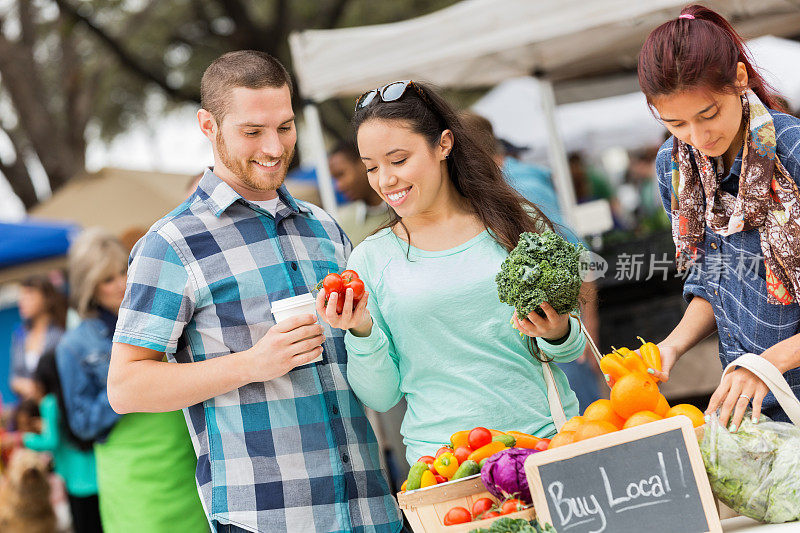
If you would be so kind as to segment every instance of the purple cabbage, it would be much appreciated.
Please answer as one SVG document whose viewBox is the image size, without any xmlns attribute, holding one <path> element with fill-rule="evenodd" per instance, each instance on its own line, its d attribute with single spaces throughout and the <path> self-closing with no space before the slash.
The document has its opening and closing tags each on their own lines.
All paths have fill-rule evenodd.
<svg viewBox="0 0 800 533">
<path fill-rule="evenodd" d="M 481 469 L 481 479 L 486 488 L 492 495 L 501 500 L 513 496 L 529 504 L 533 502 L 524 468 L 524 463 L 527 457 L 539 451 L 537 450 L 522 448 L 508 448 L 497 453 L 490 457 Z"/>
</svg>

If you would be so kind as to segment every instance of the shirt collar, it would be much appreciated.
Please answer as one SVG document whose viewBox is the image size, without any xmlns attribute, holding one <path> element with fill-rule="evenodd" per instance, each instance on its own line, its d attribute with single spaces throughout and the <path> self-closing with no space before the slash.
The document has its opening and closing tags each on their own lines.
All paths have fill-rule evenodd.
<svg viewBox="0 0 800 533">
<path fill-rule="evenodd" d="M 198 194 L 217 217 L 221 216 L 232 204 L 238 200 L 255 210 L 264 211 L 260 208 L 245 199 L 231 187 L 214 173 L 212 169 L 208 167 L 198 185 Z M 311 212 L 306 207 L 300 204 L 293 198 L 283 184 L 277 190 L 279 200 L 278 207 L 278 214 L 283 210 L 287 210 L 294 214 Z"/>
</svg>

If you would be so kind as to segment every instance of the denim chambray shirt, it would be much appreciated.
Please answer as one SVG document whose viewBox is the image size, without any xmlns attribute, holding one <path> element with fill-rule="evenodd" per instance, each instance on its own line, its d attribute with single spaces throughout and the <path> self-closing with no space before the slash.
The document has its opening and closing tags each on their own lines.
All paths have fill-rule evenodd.
<svg viewBox="0 0 800 533">
<path fill-rule="evenodd" d="M 719 337 L 719 355 L 723 367 L 744 353 L 760 354 L 777 343 L 798 333 L 800 326 L 800 306 L 797 302 L 789 305 L 772 304 L 767 301 L 765 270 L 758 229 L 740 232 L 727 237 L 716 234 L 706 226 L 704 241 L 698 245 L 699 262 L 691 269 L 684 286 L 684 297 L 688 302 L 695 296 L 700 296 L 711 303 L 715 315 Z M 795 181 L 800 184 L 800 119 L 771 110 L 776 132 L 778 158 Z M 671 218 L 671 165 L 673 136 L 661 146 L 657 156 L 656 167 L 662 201 L 667 213 Z M 742 152 L 740 150 L 728 175 L 723 178 L 721 188 L 735 196 L 738 192 Z M 789 421 L 771 392 L 763 401 L 763 413 L 776 420 Z M 796 395 L 800 398 L 800 369 L 795 369 L 783 374 Z"/>
</svg>

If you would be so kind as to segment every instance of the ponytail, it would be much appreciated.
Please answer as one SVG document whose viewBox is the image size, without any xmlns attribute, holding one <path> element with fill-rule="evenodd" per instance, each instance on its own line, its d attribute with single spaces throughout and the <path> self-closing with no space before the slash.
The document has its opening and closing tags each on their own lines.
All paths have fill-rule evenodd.
<svg viewBox="0 0 800 533">
<path fill-rule="evenodd" d="M 649 104 L 653 106 L 653 99 L 689 89 L 706 88 L 716 92 L 727 92 L 735 89 L 736 72 L 739 61 L 744 64 L 748 75 L 748 86 L 768 108 L 786 111 L 774 89 L 767 83 L 754 66 L 746 45 L 727 20 L 716 12 L 701 5 L 691 5 L 682 9 L 680 17 L 667 22 L 653 30 L 646 40 L 639 55 L 638 70 L 639 84 Z"/>
</svg>

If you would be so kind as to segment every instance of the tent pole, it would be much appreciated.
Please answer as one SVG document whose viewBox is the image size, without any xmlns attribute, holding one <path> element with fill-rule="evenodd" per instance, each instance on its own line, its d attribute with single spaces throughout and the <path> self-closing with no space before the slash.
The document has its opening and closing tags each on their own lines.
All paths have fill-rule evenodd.
<svg viewBox="0 0 800 533">
<path fill-rule="evenodd" d="M 540 102 L 543 110 L 548 136 L 548 154 L 554 180 L 554 184 L 563 218 L 568 226 L 574 227 L 574 221 L 576 198 L 569 167 L 566 151 L 558 127 L 555 114 L 555 97 L 552 82 L 542 78 L 536 78 L 539 83 L 540 91 Z"/>
<path fill-rule="evenodd" d="M 322 126 L 317 106 L 310 102 L 304 106 L 304 116 L 309 135 L 308 136 L 309 143 L 312 153 L 310 158 L 314 163 L 323 208 L 333 217 L 337 217 L 337 206 L 333 183 L 328 164 L 327 153 L 325 147 Z"/>
</svg>

